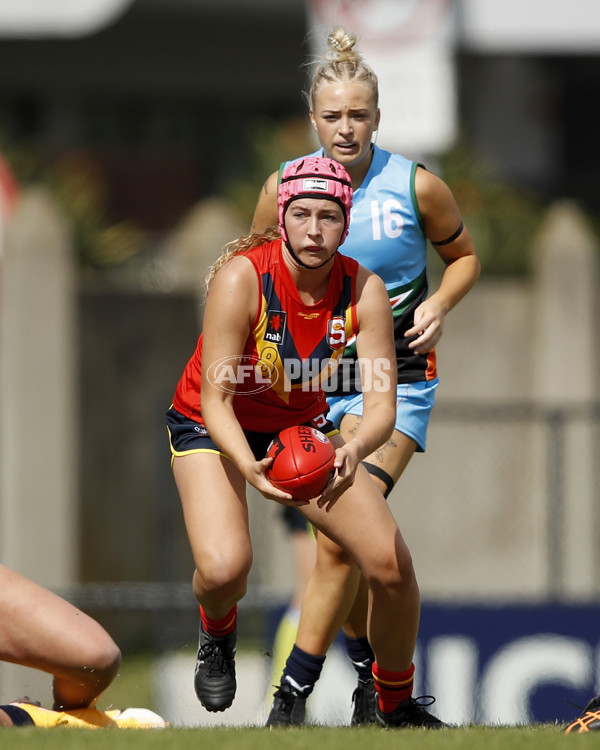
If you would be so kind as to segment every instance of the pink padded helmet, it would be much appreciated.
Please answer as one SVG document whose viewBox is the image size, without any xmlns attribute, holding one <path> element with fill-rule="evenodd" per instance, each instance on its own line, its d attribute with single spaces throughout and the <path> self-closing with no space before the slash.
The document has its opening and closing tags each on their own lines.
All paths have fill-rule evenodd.
<svg viewBox="0 0 600 750">
<path fill-rule="evenodd" d="M 353 196 L 350 177 L 344 167 L 330 158 L 325 157 L 309 156 L 291 163 L 282 172 L 278 190 L 279 228 L 283 240 L 288 245 L 288 239 L 285 231 L 284 220 L 285 212 L 292 201 L 301 197 L 307 197 L 333 200 L 341 206 L 345 221 L 345 227 L 339 245 L 343 243 L 348 233 L 349 223 L 349 217 Z"/>
</svg>

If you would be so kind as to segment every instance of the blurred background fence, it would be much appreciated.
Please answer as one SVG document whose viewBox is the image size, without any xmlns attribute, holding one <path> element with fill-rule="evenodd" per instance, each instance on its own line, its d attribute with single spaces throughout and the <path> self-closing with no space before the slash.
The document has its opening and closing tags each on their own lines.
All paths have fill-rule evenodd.
<svg viewBox="0 0 600 750">
<path fill-rule="evenodd" d="M 596 459 L 600 434 L 600 402 L 544 409 L 528 403 L 509 402 L 490 405 L 447 403 L 437 405 L 428 455 L 416 458 L 389 500 L 413 551 L 424 601 L 451 604 L 529 602 L 556 604 L 598 602 L 600 585 L 596 573 L 600 560 L 598 504 L 592 500 L 586 513 L 577 494 L 583 491 L 596 499 L 600 491 L 600 467 Z M 83 583 L 62 591 L 81 606 L 113 621 L 112 629 L 127 644 L 127 629 L 134 643 L 163 651 L 187 643 L 197 627 L 197 612 L 189 581 L 190 562 L 182 552 L 183 538 L 176 498 L 169 491 L 159 496 L 155 538 L 148 540 L 164 563 L 149 580 Z M 251 490 L 251 513 L 256 559 L 249 590 L 241 605 L 241 633 L 253 642 L 268 645 L 274 619 L 293 592 L 294 573 L 277 509 Z M 122 548 L 120 570 L 128 570 L 128 556 L 138 556 L 143 543 L 131 550 Z M 104 530 L 103 543 L 115 554 L 114 538 Z M 132 612 L 152 616 L 138 620 L 138 628 L 133 627 Z M 140 531 L 134 519 L 129 528 L 130 535 Z M 149 508 L 138 511 L 151 516 Z M 177 570 L 177 559 L 185 563 Z"/>
</svg>

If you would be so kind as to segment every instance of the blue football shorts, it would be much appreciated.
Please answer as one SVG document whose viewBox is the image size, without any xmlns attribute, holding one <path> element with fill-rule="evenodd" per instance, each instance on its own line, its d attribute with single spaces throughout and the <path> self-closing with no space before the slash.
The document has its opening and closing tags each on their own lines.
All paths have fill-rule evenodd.
<svg viewBox="0 0 600 750">
<path fill-rule="evenodd" d="M 424 452 L 426 447 L 427 432 L 431 412 L 434 404 L 435 393 L 440 381 L 436 378 L 429 381 L 399 384 L 397 388 L 397 405 L 395 429 L 413 439 L 417 445 L 417 452 Z M 330 407 L 327 418 L 339 429 L 342 418 L 348 414 L 362 416 L 363 410 L 363 397 L 362 392 L 348 395 L 327 397 L 327 401 Z"/>
</svg>

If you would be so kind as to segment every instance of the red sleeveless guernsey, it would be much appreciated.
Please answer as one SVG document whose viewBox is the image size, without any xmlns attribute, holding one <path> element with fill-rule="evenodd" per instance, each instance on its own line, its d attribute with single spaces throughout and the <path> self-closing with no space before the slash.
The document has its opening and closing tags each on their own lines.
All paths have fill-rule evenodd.
<svg viewBox="0 0 600 750">
<path fill-rule="evenodd" d="M 348 343 L 357 333 L 356 292 L 357 261 L 337 253 L 334 257 L 332 271 L 324 298 L 314 305 L 303 304 L 283 257 L 281 239 L 254 248 L 244 253 L 255 267 L 259 282 L 259 296 L 256 316 L 242 355 L 224 365 L 212 363 L 208 376 L 216 386 L 223 382 L 225 388 L 231 391 L 235 382 L 233 405 L 236 416 L 244 430 L 258 432 L 277 432 L 287 427 L 309 421 L 327 412 L 328 408 L 322 385 L 335 369 Z M 176 388 L 173 408 L 202 425 L 201 406 L 202 334 Z"/>
</svg>

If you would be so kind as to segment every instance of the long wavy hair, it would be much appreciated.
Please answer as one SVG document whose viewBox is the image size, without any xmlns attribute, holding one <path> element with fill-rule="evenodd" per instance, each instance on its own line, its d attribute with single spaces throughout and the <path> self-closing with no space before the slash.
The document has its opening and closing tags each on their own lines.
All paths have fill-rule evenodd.
<svg viewBox="0 0 600 750">
<path fill-rule="evenodd" d="M 270 227 L 263 232 L 246 235 L 226 244 L 218 258 L 210 267 L 205 279 L 205 294 L 207 295 L 209 291 L 211 283 L 218 270 L 234 257 L 259 245 L 274 241 L 281 238 L 281 236 L 278 228 Z"/>
</svg>

